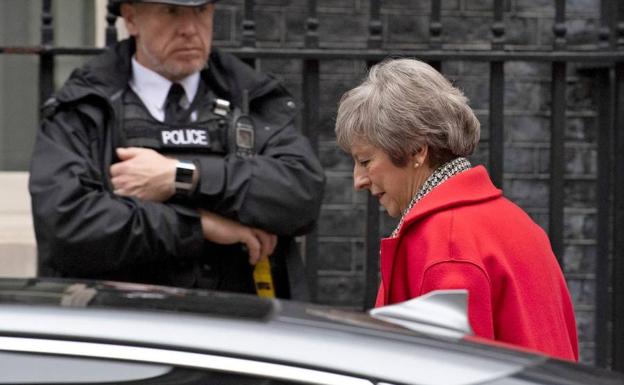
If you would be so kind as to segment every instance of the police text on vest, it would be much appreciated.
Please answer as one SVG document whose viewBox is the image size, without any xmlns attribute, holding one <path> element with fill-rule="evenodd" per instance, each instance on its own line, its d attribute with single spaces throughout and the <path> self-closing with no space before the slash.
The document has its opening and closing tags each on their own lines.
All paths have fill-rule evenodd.
<svg viewBox="0 0 624 385">
<path fill-rule="evenodd" d="M 175 130 L 162 131 L 162 140 L 164 145 L 208 145 L 207 135 L 206 131 L 202 130 L 192 129 L 177 129 Z"/>
</svg>

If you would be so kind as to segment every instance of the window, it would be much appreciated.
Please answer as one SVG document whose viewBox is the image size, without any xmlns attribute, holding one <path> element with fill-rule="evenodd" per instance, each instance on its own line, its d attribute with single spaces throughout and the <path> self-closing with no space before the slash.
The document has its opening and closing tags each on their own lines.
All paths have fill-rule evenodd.
<svg viewBox="0 0 624 385">
<path fill-rule="evenodd" d="M 0 360 L 0 384 L 86 384 L 179 385 L 288 385 L 302 384 L 335 385 L 372 385 L 368 380 L 313 369 L 303 368 L 255 360 L 251 358 L 241 358 L 154 348 L 72 341 L 14 337 L 0 337 Z"/>
</svg>

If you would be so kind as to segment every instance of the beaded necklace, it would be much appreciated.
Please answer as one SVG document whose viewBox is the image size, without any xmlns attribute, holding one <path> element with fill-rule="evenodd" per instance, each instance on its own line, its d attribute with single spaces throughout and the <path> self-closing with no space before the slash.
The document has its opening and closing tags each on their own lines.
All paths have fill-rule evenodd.
<svg viewBox="0 0 624 385">
<path fill-rule="evenodd" d="M 399 223 L 392 233 L 390 238 L 393 238 L 397 236 L 406 216 L 416 203 L 420 201 L 425 196 L 436 187 L 451 177 L 461 172 L 471 168 L 471 163 L 465 158 L 459 157 L 444 164 L 436 169 L 427 179 L 419 190 L 413 197 L 405 210 L 403 210 Z"/>
</svg>

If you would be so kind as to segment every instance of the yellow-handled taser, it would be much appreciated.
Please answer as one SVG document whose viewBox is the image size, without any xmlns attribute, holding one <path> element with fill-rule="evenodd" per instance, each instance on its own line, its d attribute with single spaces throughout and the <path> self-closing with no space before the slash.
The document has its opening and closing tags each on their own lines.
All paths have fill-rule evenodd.
<svg viewBox="0 0 624 385">
<path fill-rule="evenodd" d="M 266 256 L 261 258 L 255 266 L 253 273 L 254 280 L 257 294 L 259 297 L 270 298 L 275 298 L 275 292 L 271 270 L 270 262 L 268 256 Z"/>
</svg>

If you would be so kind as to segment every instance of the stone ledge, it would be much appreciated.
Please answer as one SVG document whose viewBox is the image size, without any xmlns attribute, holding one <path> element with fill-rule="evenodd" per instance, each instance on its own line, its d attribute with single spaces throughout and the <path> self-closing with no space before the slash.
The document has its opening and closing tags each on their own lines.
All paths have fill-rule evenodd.
<svg viewBox="0 0 624 385">
<path fill-rule="evenodd" d="M 36 244 L 22 244 L 0 243 L 0 277 L 35 277 L 37 272 L 37 267 Z"/>
<path fill-rule="evenodd" d="M 0 215 L 4 215 L 6 213 L 17 213 L 30 215 L 31 210 L 30 197 L 28 190 L 28 172 L 0 172 L 0 186 L 2 186 L 2 199 L 0 199 Z"/>
<path fill-rule="evenodd" d="M 0 244 L 5 243 L 35 244 L 35 238 L 31 215 L 30 212 L 23 214 L 8 213 L 0 212 Z"/>
<path fill-rule="evenodd" d="M 36 275 L 37 263 L 36 243 L 32 221 L 30 199 L 28 188 L 28 172 L 0 172 L 0 186 L 2 186 L 2 199 L 0 199 L 0 277 L 32 277 Z"/>
</svg>

